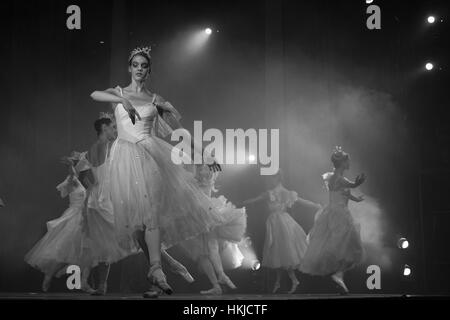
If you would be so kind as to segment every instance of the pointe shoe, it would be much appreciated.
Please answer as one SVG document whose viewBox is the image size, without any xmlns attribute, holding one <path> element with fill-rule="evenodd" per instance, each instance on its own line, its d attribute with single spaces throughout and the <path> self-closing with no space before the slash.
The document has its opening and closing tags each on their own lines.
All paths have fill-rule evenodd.
<svg viewBox="0 0 450 320">
<path fill-rule="evenodd" d="M 96 296 L 102 296 L 106 295 L 107 290 L 107 286 L 105 285 L 99 285 L 99 287 L 91 293 L 91 295 Z"/>
<path fill-rule="evenodd" d="M 273 294 L 277 292 L 280 288 L 280 284 L 279 282 L 275 282 L 274 287 L 272 291 Z"/>
<path fill-rule="evenodd" d="M 287 292 L 290 294 L 296 293 L 295 292 L 299 284 L 299 281 L 296 281 L 292 283 L 292 286 L 290 291 Z"/>
<path fill-rule="evenodd" d="M 171 288 L 167 282 L 165 274 L 164 274 L 160 265 L 155 265 L 150 268 L 149 275 L 148 273 L 147 277 L 151 283 L 160 289 L 166 294 L 171 295 L 173 292 L 172 288 Z"/>
<path fill-rule="evenodd" d="M 335 275 L 331 275 L 333 276 L 331 277 L 333 280 L 337 285 L 340 291 L 340 295 L 341 294 L 345 295 L 349 293 L 349 291 L 344 282 L 343 279 Z"/>
<path fill-rule="evenodd" d="M 143 298 L 152 299 L 158 298 L 161 292 L 161 290 L 152 287 L 151 289 L 143 293 Z"/>
<path fill-rule="evenodd" d="M 205 295 L 222 295 L 223 292 L 221 287 L 218 285 L 219 286 L 214 286 L 214 287 L 208 290 L 206 290 L 200 291 L 200 294 Z"/>
<path fill-rule="evenodd" d="M 173 267 L 171 270 L 172 272 L 181 276 L 189 283 L 193 283 L 195 281 L 193 277 L 189 272 L 184 266 L 180 265 L 180 266 Z"/>
<path fill-rule="evenodd" d="M 68 268 L 64 267 L 60 269 L 55 275 L 56 279 L 57 278 L 61 277 L 66 274 L 66 269 Z"/>
<path fill-rule="evenodd" d="M 227 285 L 228 287 L 232 289 L 236 289 L 237 288 L 236 286 L 229 278 L 226 274 L 221 274 L 223 275 L 220 275 L 218 280 L 219 284 Z"/>
<path fill-rule="evenodd" d="M 82 283 L 81 286 L 80 290 L 81 290 L 89 294 L 93 294 L 96 290 L 94 290 L 91 286 L 86 283 Z"/>
<path fill-rule="evenodd" d="M 42 283 L 42 291 L 44 292 L 48 292 L 49 289 L 51 284 L 52 278 L 52 276 L 47 275 L 46 274 Z"/>
</svg>

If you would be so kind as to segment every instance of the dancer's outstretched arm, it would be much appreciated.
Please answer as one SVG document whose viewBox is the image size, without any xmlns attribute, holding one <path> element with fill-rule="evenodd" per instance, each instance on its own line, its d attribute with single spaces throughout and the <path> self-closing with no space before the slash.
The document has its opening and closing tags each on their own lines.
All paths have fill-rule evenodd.
<svg viewBox="0 0 450 320">
<path fill-rule="evenodd" d="M 322 208 L 322 206 L 320 204 L 316 203 L 313 202 L 299 197 L 298 196 L 296 202 L 298 202 L 306 206 L 311 207 L 318 210 Z"/>
<path fill-rule="evenodd" d="M 355 202 L 360 202 L 364 201 L 364 197 L 362 196 L 354 196 L 349 190 L 346 192 L 344 192 L 344 195 L 348 197 L 351 200 Z"/>
<path fill-rule="evenodd" d="M 95 91 L 90 94 L 91 98 L 96 101 L 100 102 L 104 102 L 111 103 L 114 109 L 117 104 L 121 103 L 125 109 L 128 113 L 133 122 L 136 116 L 140 121 L 141 119 L 139 114 L 129 101 L 129 100 L 120 95 L 117 89 L 111 88 L 101 91 Z"/>
<path fill-rule="evenodd" d="M 262 194 L 254 198 L 248 199 L 243 201 L 240 205 L 240 206 L 244 206 L 248 205 L 261 201 L 265 199 L 265 193 Z"/>
<path fill-rule="evenodd" d="M 366 179 L 365 174 L 362 174 L 357 176 L 354 182 L 351 181 L 346 178 L 342 178 L 341 181 L 339 181 L 343 186 L 345 188 L 356 188 L 362 184 L 364 183 L 365 179 Z"/>
</svg>

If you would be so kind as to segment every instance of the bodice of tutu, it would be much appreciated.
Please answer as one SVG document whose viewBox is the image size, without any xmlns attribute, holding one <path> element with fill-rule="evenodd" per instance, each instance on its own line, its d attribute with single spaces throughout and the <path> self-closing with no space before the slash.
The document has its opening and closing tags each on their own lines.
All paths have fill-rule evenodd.
<svg viewBox="0 0 450 320">
<path fill-rule="evenodd" d="M 81 208 L 84 206 L 84 202 L 86 198 L 86 191 L 84 187 L 80 183 L 69 195 L 70 202 L 70 206 L 73 207 Z"/>
<path fill-rule="evenodd" d="M 348 204 L 348 196 L 345 195 L 346 189 L 343 189 L 339 190 L 329 191 L 329 201 L 330 205 L 345 206 L 349 205 Z"/>
<path fill-rule="evenodd" d="M 76 177 L 72 177 L 76 184 L 76 186 L 71 186 L 69 182 L 70 178 L 68 176 L 65 181 L 60 184 L 56 187 L 59 192 L 60 190 L 61 197 L 65 197 L 69 194 L 69 203 L 70 207 L 82 208 L 84 206 L 84 202 L 86 198 L 87 194 L 86 190 L 78 179 Z"/>
<path fill-rule="evenodd" d="M 323 178 L 326 186 L 329 192 L 329 204 L 337 206 L 348 206 L 348 197 L 349 189 L 344 187 L 342 183 L 340 183 L 342 178 L 332 180 L 334 173 L 331 172 L 323 174 Z"/>
<path fill-rule="evenodd" d="M 117 128 L 118 138 L 126 140 L 135 143 L 151 136 L 154 122 L 154 120 L 157 114 L 157 110 L 153 103 L 148 103 L 141 106 L 133 106 L 139 114 L 142 120 L 136 119 L 135 124 L 133 124 L 128 114 L 124 108 L 122 104 L 118 104 L 115 110 L 115 115 Z"/>
<path fill-rule="evenodd" d="M 298 199 L 298 194 L 294 191 L 290 191 L 280 185 L 275 188 L 269 191 L 268 192 L 268 203 L 269 209 L 271 213 L 280 213 L 285 212 L 287 208 L 291 207 Z"/>
</svg>

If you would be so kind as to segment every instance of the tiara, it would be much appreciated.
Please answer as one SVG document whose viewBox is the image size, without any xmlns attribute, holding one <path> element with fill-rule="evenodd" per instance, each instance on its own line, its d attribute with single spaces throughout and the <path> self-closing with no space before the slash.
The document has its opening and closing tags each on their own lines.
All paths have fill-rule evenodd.
<svg viewBox="0 0 450 320">
<path fill-rule="evenodd" d="M 151 47 L 149 46 L 145 47 L 138 47 L 131 51 L 129 58 L 129 61 L 131 61 L 133 57 L 137 55 L 138 54 L 143 54 L 151 60 L 151 54 L 150 56 L 151 51 Z"/>
<path fill-rule="evenodd" d="M 112 121 L 116 120 L 115 119 L 114 115 L 112 113 L 106 112 L 100 112 L 99 114 L 99 118 L 97 119 L 110 119 Z"/>
<path fill-rule="evenodd" d="M 342 147 L 338 146 L 337 145 L 333 151 L 333 153 L 331 159 L 334 161 L 338 161 L 342 160 L 347 157 L 348 157 L 348 155 L 347 153 L 343 151 Z"/>
</svg>

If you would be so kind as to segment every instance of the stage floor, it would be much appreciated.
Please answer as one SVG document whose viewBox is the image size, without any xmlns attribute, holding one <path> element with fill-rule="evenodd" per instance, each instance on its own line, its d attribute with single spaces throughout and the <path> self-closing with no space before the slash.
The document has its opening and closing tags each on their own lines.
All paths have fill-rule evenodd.
<svg viewBox="0 0 450 320">
<path fill-rule="evenodd" d="M 398 294 L 350 294 L 346 295 L 332 294 L 282 294 L 270 295 L 234 294 L 226 294 L 219 296 L 207 296 L 195 294 L 174 294 L 169 296 L 165 295 L 160 296 L 155 300 L 319 300 L 342 299 L 417 299 L 450 298 L 446 296 L 404 295 Z M 153 300 L 151 299 L 144 299 L 141 295 L 135 294 L 126 294 L 112 293 L 105 296 L 93 296 L 81 293 L 0 293 L 0 300 Z"/>
</svg>

